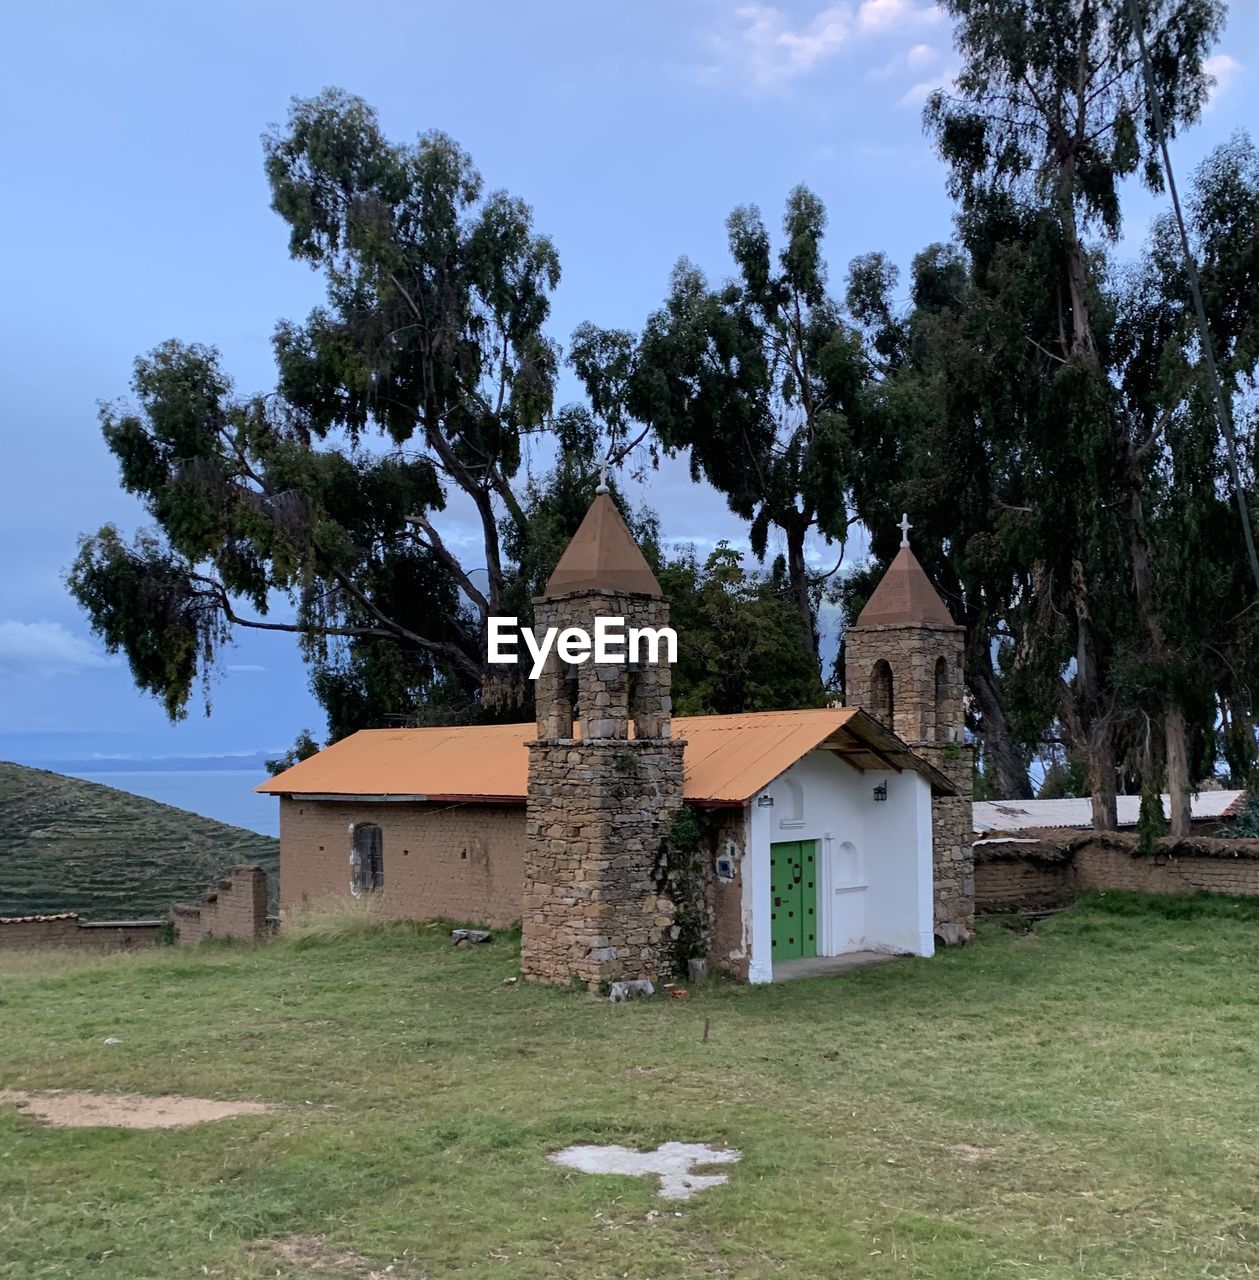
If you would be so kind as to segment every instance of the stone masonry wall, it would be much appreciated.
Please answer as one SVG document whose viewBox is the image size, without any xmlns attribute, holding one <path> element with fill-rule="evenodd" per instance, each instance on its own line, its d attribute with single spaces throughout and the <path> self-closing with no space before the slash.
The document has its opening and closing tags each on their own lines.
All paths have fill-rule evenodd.
<svg viewBox="0 0 1259 1280">
<path fill-rule="evenodd" d="M 935 926 L 938 934 L 948 937 L 969 929 L 974 919 L 975 891 L 973 856 L 973 749 L 964 742 L 964 673 L 962 663 L 964 628 L 930 623 L 850 627 L 845 634 L 845 700 L 880 718 L 872 677 L 877 662 L 888 662 L 892 675 L 892 729 L 912 750 L 945 775 L 959 792 L 956 796 L 935 796 L 932 801 Z"/>
<path fill-rule="evenodd" d="M 1213 893 L 1259 897 L 1259 840 L 1220 840 L 1195 837 L 1159 840 L 1158 852 L 1148 857 L 1138 854 L 1135 834 L 1055 831 L 1015 837 L 987 836 L 976 848 L 976 900 L 979 911 L 990 912 L 1063 905 L 1086 891 L 1126 890 L 1158 894 Z"/>
<path fill-rule="evenodd" d="M 38 951 L 51 950 L 72 950 L 96 952 L 105 952 L 152 947 L 159 940 L 164 920 L 114 921 L 83 921 L 76 912 L 19 917 L 0 917 L 0 950 Z"/>
<path fill-rule="evenodd" d="M 683 743 L 671 738 L 670 668 L 665 660 L 653 664 L 647 654 L 632 672 L 624 663 L 583 662 L 567 668 L 554 650 L 536 685 L 538 740 L 530 744 L 522 916 L 522 970 L 532 980 L 564 984 L 576 979 L 593 988 L 612 980 L 660 977 L 673 927 L 674 903 L 661 892 L 660 854 L 682 799 Z M 668 603 L 661 598 L 604 589 L 584 591 L 534 600 L 536 629 L 578 627 L 593 637 L 597 617 L 624 618 L 625 628 L 661 628 L 668 625 Z"/>
<path fill-rule="evenodd" d="M 209 938 L 249 940 L 256 940 L 268 935 L 267 912 L 267 877 L 262 868 L 251 865 L 233 867 L 197 904 L 179 904 L 171 908 L 171 918 L 177 928 L 179 944 L 194 944 Z"/>
<path fill-rule="evenodd" d="M 673 921 L 673 902 L 660 894 L 657 879 L 660 852 L 681 802 L 684 743 L 673 740 L 606 740 L 590 742 L 531 742 L 523 913 L 522 968 L 528 978 L 565 984 L 575 978 L 591 986 L 627 978 L 658 978 Z"/>
<path fill-rule="evenodd" d="M 299 910 L 350 901 L 351 823 L 374 823 L 381 828 L 384 870 L 383 888 L 373 893 L 373 908 L 384 919 L 428 919 L 437 917 L 506 928 L 521 918 L 525 817 L 524 804 L 379 803 L 300 800 L 285 796 L 281 801 L 281 914 L 286 917 Z"/>
</svg>

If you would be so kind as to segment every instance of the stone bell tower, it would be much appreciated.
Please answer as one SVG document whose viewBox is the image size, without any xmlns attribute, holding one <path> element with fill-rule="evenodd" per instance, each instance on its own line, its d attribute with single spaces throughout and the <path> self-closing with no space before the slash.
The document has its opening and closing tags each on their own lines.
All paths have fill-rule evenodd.
<svg viewBox="0 0 1259 1280">
<path fill-rule="evenodd" d="M 577 979 L 593 987 L 605 981 L 660 976 L 673 924 L 673 905 L 659 894 L 656 881 L 661 851 L 682 800 L 684 743 L 671 738 L 671 669 L 667 661 L 632 664 L 564 663 L 554 648 L 536 683 L 537 739 L 529 743 L 521 963 L 526 978 L 562 984 Z M 535 629 L 576 627 L 593 636 L 596 617 L 623 618 L 626 629 L 667 627 L 669 610 L 656 580 L 603 484 L 535 606 Z"/>
<path fill-rule="evenodd" d="M 935 924 L 936 934 L 948 942 L 959 941 L 974 922 L 973 833 L 973 749 L 965 742 L 963 704 L 965 627 L 957 626 L 908 544 L 909 519 L 903 517 L 901 547 L 854 625 L 845 632 L 845 700 L 870 712 L 954 784 L 956 796 L 937 796 L 932 799 Z"/>
</svg>

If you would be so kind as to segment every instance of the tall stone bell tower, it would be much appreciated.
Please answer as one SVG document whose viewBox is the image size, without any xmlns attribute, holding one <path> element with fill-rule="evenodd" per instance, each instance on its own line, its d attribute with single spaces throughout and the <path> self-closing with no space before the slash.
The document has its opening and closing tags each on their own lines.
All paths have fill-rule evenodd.
<svg viewBox="0 0 1259 1280">
<path fill-rule="evenodd" d="M 901 547 L 854 625 L 845 632 L 845 700 L 871 713 L 951 781 L 958 794 L 932 798 L 935 929 L 946 943 L 961 940 L 971 928 L 974 916 L 973 832 L 973 748 L 965 742 L 963 702 L 965 628 L 957 625 L 908 544 L 909 518 L 903 516 Z"/>
<path fill-rule="evenodd" d="M 527 979 L 566 984 L 575 978 L 592 987 L 619 979 L 656 978 L 662 973 L 673 924 L 673 905 L 657 891 L 660 854 L 682 800 L 684 743 L 671 737 L 671 669 L 667 661 L 637 664 L 565 664 L 554 649 L 536 683 L 537 739 L 529 743 L 521 964 Z M 603 484 L 535 606 L 535 629 L 579 627 L 593 636 L 597 616 L 623 618 L 627 629 L 668 625 L 668 602 Z"/>
</svg>

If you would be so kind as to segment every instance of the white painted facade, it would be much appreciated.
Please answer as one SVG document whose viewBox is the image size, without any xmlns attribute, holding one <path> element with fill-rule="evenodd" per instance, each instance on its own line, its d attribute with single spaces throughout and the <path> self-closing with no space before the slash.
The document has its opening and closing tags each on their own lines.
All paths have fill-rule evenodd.
<svg viewBox="0 0 1259 1280">
<path fill-rule="evenodd" d="M 930 956 L 934 952 L 931 786 L 918 772 L 857 771 L 828 750 L 815 750 L 804 756 L 749 802 L 746 812 L 747 847 L 742 862 L 742 907 L 745 946 L 749 948 L 749 982 L 772 982 L 770 844 L 788 841 L 817 841 L 817 955 L 832 956 L 855 951 L 875 951 Z M 886 785 L 886 800 L 874 800 L 874 790 Z"/>
</svg>

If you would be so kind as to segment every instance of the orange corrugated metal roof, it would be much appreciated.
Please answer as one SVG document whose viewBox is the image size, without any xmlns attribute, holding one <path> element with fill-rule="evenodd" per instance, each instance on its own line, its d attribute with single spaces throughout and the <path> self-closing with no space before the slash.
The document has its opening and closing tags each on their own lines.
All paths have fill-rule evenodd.
<svg viewBox="0 0 1259 1280">
<path fill-rule="evenodd" d="M 437 801 L 524 802 L 529 754 L 524 745 L 537 735 L 531 724 L 364 730 L 348 737 L 256 788 L 260 792 L 274 794 L 411 797 Z M 674 736 L 686 740 L 684 796 L 693 803 L 715 805 L 744 803 L 812 749 L 827 743 L 857 767 L 913 769 L 924 774 L 937 792 L 952 793 L 949 782 L 859 708 L 837 708 L 677 718 L 673 721 Z"/>
</svg>

